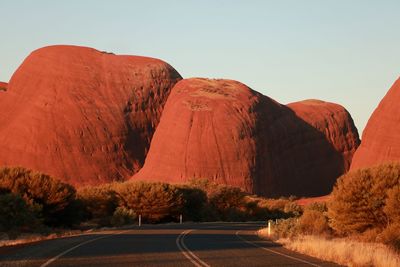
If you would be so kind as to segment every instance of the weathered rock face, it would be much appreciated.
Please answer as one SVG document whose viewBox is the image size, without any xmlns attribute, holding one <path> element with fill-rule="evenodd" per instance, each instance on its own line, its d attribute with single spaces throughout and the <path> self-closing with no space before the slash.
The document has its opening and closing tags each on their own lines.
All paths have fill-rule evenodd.
<svg viewBox="0 0 400 267">
<path fill-rule="evenodd" d="M 351 159 L 360 142 L 357 130 L 350 115 L 342 106 L 332 103 L 315 100 L 307 100 L 290 104 L 287 107 L 295 114 L 287 116 L 280 124 L 286 126 L 286 129 L 281 129 L 281 136 L 272 141 L 270 147 L 275 149 L 275 162 L 272 168 L 280 188 L 286 190 L 286 194 L 291 193 L 298 196 L 320 196 L 330 193 L 337 178 L 348 170 L 350 165 Z M 286 177 L 282 180 L 278 177 Z M 284 162 L 284 164 L 279 164 L 279 162 Z"/>
<path fill-rule="evenodd" d="M 387 93 L 373 113 L 368 122 L 363 132 L 361 145 L 357 150 L 354 156 L 351 166 L 351 170 L 377 165 L 389 162 L 400 162 L 400 79 L 398 79 Z"/>
<path fill-rule="evenodd" d="M 144 167 L 132 178 L 136 180 L 158 180 L 170 182 L 186 182 L 194 178 L 207 178 L 219 183 L 242 187 L 247 191 L 268 196 L 292 195 L 307 196 L 321 195 L 330 192 L 336 178 L 348 168 L 348 161 L 359 142 L 357 132 L 349 114 L 341 106 L 323 102 L 310 101 L 294 103 L 287 107 L 252 90 L 239 82 L 227 80 L 188 79 L 181 81 L 173 88 L 167 102 L 159 125 L 154 135 Z"/>
<path fill-rule="evenodd" d="M 179 82 L 172 90 L 163 113 L 162 118 L 153 138 L 150 150 L 144 166 L 134 179 L 153 180 L 159 180 L 171 182 L 186 182 L 193 178 L 205 178 L 212 179 L 218 182 L 244 188 L 252 191 L 254 180 L 254 172 L 256 165 L 257 144 L 255 138 L 258 119 L 258 111 L 262 95 L 255 92 L 246 86 L 238 82 L 227 80 L 187 79 Z M 279 104 L 271 102 L 272 108 L 280 109 Z"/>
<path fill-rule="evenodd" d="M 0 82 L 0 93 L 2 91 L 6 91 L 7 90 L 7 86 L 8 84 L 4 82 Z"/>
<path fill-rule="evenodd" d="M 353 155 L 360 143 L 358 132 L 351 117 L 351 116 L 345 108 L 337 104 L 327 102 L 318 100 L 306 100 L 289 104 L 287 106 L 294 111 L 299 118 L 303 120 L 324 135 L 325 139 L 331 144 L 341 159 L 339 165 L 344 166 L 340 169 L 341 173 L 349 170 Z"/>
<path fill-rule="evenodd" d="M 19 165 L 53 175 L 65 181 L 80 186 L 128 178 L 142 166 L 152 136 L 171 88 L 181 77 L 170 65 L 157 59 L 134 56 L 120 56 L 83 47 L 69 46 L 52 46 L 36 50 L 28 56 L 12 77 L 0 108 L 0 165 Z"/>
</svg>

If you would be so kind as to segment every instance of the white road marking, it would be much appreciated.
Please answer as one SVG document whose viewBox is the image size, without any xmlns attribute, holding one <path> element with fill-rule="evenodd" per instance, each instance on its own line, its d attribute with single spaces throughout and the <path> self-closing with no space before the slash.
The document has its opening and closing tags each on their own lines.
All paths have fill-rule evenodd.
<svg viewBox="0 0 400 267">
<path fill-rule="evenodd" d="M 99 237 L 85 241 L 77 245 L 66 250 L 61 253 L 50 259 L 46 262 L 39 267 L 46 267 L 61 257 L 72 251 L 77 248 L 89 243 L 102 239 L 115 235 L 118 235 L 128 231 L 131 231 L 129 230 L 126 230 L 113 234 Z"/>
<path fill-rule="evenodd" d="M 193 229 L 189 230 L 186 230 L 181 233 L 177 238 L 176 240 L 176 244 L 179 249 L 185 257 L 189 260 L 197 267 L 211 267 L 207 263 L 202 260 L 191 251 L 188 249 L 184 242 L 184 239 L 186 235 L 193 231 Z"/>
<path fill-rule="evenodd" d="M 240 231 L 236 231 L 236 236 L 240 239 L 246 243 L 264 250 L 281 256 L 298 261 L 303 263 L 308 264 L 312 266 L 321 267 L 321 266 L 305 260 L 295 257 L 279 252 L 260 246 L 248 240 L 247 240 L 239 235 L 239 232 L 242 232 Z"/>
</svg>

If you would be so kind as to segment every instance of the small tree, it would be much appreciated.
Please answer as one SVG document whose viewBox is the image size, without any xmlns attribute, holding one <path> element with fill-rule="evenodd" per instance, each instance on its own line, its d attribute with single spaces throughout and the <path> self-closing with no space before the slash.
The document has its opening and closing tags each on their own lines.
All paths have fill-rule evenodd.
<svg viewBox="0 0 400 267">
<path fill-rule="evenodd" d="M 111 185 L 101 185 L 103 186 L 91 187 L 86 187 L 78 190 L 78 198 L 83 204 L 87 213 L 88 218 L 98 220 L 102 224 L 108 224 L 110 219 L 113 215 L 115 211 L 118 206 L 118 199 L 114 190 Z"/>
<path fill-rule="evenodd" d="M 198 188 L 192 188 L 187 186 L 183 186 L 178 189 L 182 193 L 183 201 L 183 215 L 185 218 L 185 220 L 201 221 L 203 219 L 206 206 L 207 202 L 207 197 L 206 193 L 202 190 Z"/>
<path fill-rule="evenodd" d="M 165 220 L 176 220 L 177 216 L 183 211 L 183 195 L 178 189 L 178 188 L 172 185 L 164 183 L 129 182 L 120 184 L 115 188 L 119 199 L 120 206 L 133 210 L 138 215 L 142 215 L 143 220 L 146 220 L 150 222 L 157 222 Z"/>
<path fill-rule="evenodd" d="M 332 193 L 328 206 L 328 216 L 330 220 L 330 226 L 340 234 L 352 234 L 361 233 L 373 228 L 382 229 L 386 227 L 389 221 L 388 217 L 384 211 L 388 190 L 399 184 L 400 180 L 400 164 L 387 164 L 377 167 L 359 170 L 346 174 L 339 178 Z"/>
<path fill-rule="evenodd" d="M 20 196 L 13 194 L 9 193 L 0 195 L 0 231 L 20 230 L 27 227 L 32 227 L 32 225 L 38 224 L 33 212 L 31 209 Z"/>
<path fill-rule="evenodd" d="M 5 167 L 0 169 L 0 188 L 8 190 L 12 193 L 21 196 L 27 204 L 31 206 L 35 210 L 39 217 L 43 218 L 45 224 L 50 225 L 68 225 L 74 223 L 79 220 L 80 211 L 75 208 L 78 206 L 75 200 L 75 189 L 70 185 L 55 179 L 45 174 L 33 172 L 29 170 L 20 167 L 12 168 Z"/>
<path fill-rule="evenodd" d="M 118 207 L 114 212 L 112 217 L 111 220 L 111 224 L 114 226 L 121 226 L 134 223 L 137 217 L 136 213 L 133 210 L 125 208 L 126 207 Z"/>
<path fill-rule="evenodd" d="M 304 234 L 310 234 L 317 235 L 330 234 L 331 230 L 328 224 L 328 219 L 326 215 L 327 211 L 326 203 L 313 203 L 305 207 L 304 211 L 298 221 L 298 227 L 300 232 Z"/>
<path fill-rule="evenodd" d="M 219 217 L 219 219 L 226 220 L 237 220 L 241 219 L 242 215 L 241 209 L 243 208 L 244 204 L 244 199 L 245 195 L 243 191 L 239 188 L 227 186 L 219 186 L 218 190 L 210 196 L 209 201 L 211 208 L 215 210 Z"/>
</svg>

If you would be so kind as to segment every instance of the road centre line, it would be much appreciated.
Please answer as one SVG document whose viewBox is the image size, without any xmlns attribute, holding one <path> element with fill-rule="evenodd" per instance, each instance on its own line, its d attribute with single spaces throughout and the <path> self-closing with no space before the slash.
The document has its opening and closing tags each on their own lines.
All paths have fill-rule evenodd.
<svg viewBox="0 0 400 267">
<path fill-rule="evenodd" d="M 191 251 L 189 250 L 184 242 L 184 240 L 185 236 L 189 234 L 190 232 L 194 231 L 193 229 L 189 229 L 182 232 L 176 239 L 176 244 L 179 249 L 183 255 L 197 267 L 211 267 L 207 263 L 202 260 Z"/>
</svg>

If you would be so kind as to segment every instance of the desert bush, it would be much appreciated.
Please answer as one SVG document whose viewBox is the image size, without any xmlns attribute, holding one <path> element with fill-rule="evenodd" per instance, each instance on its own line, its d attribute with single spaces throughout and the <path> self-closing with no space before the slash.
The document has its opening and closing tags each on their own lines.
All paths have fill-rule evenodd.
<svg viewBox="0 0 400 267">
<path fill-rule="evenodd" d="M 221 185 L 209 180 L 210 179 L 201 179 L 195 178 L 197 179 L 191 179 L 187 185 L 190 188 L 196 188 L 202 191 L 206 194 L 208 198 L 220 190 L 220 187 L 224 187 L 226 185 Z"/>
<path fill-rule="evenodd" d="M 101 225 L 106 225 L 110 223 L 110 220 L 116 210 L 118 206 L 118 199 L 115 191 L 112 184 L 108 184 L 100 186 L 92 187 L 87 187 L 79 189 L 77 195 L 78 199 L 82 202 L 85 209 L 86 214 L 86 219 L 94 220 Z"/>
<path fill-rule="evenodd" d="M 293 201 L 289 201 L 285 206 L 283 211 L 286 215 L 287 216 L 291 217 L 295 217 L 299 216 L 302 212 L 302 208 L 297 203 Z"/>
<path fill-rule="evenodd" d="M 391 205 L 391 202 L 396 203 L 396 190 L 392 188 L 400 184 L 400 164 L 386 164 L 377 167 L 359 170 L 346 174 L 339 178 L 331 195 L 331 199 L 328 203 L 328 216 L 330 220 L 330 225 L 338 234 L 359 234 L 374 228 L 383 230 L 389 224 L 390 216 L 397 216 Z M 389 217 L 385 211 L 391 214 Z M 391 196 L 389 201 L 388 194 Z M 386 209 L 384 205 L 388 205 Z"/>
<path fill-rule="evenodd" d="M 180 213 L 182 213 L 184 201 L 182 192 L 175 186 L 165 183 L 135 182 L 126 182 L 115 187 L 120 207 L 124 207 L 133 210 L 137 215 L 142 215 L 143 221 L 151 222 L 155 222 L 177 220 Z"/>
<path fill-rule="evenodd" d="M 326 214 L 327 208 L 324 203 L 314 203 L 305 207 L 303 214 L 300 217 L 298 221 L 298 226 L 297 224 L 298 229 L 301 234 L 312 235 L 328 235 L 331 233 L 331 229 L 328 224 L 328 219 Z"/>
<path fill-rule="evenodd" d="M 272 215 L 271 211 L 267 208 L 262 206 L 260 203 L 262 202 L 262 198 L 251 196 L 245 196 L 244 201 L 244 210 L 246 214 L 246 216 L 248 220 L 252 220 L 265 221 L 269 219 L 272 219 Z"/>
<path fill-rule="evenodd" d="M 298 227 L 298 218 L 287 218 L 289 219 L 284 219 L 278 220 L 278 223 L 273 223 L 272 226 L 272 236 L 274 239 L 285 238 L 291 238 L 295 237 L 299 234 Z"/>
<path fill-rule="evenodd" d="M 387 191 L 387 197 L 384 209 L 384 213 L 385 213 L 387 217 L 389 222 L 392 223 L 400 222 L 400 185 L 397 185 Z"/>
<path fill-rule="evenodd" d="M 182 193 L 183 201 L 183 208 L 182 212 L 185 220 L 200 221 L 204 219 L 205 215 L 208 198 L 206 192 L 198 188 L 186 186 L 181 186 L 178 190 Z"/>
<path fill-rule="evenodd" d="M 280 197 L 282 198 L 274 199 L 261 199 L 258 205 L 263 208 L 265 208 L 269 210 L 269 218 L 274 219 L 288 218 L 292 217 L 297 216 L 301 213 L 301 207 L 296 203 L 295 202 L 293 198 L 292 198 Z"/>
<path fill-rule="evenodd" d="M 47 225 L 70 225 L 79 221 L 81 213 L 76 209 L 80 206 L 75 199 L 75 189 L 70 185 L 59 181 L 45 174 L 35 172 L 19 167 L 13 168 L 5 167 L 0 169 L 0 187 L 14 194 L 21 196 L 24 200 L 36 213 L 38 217 L 43 219 L 43 222 Z"/>
<path fill-rule="evenodd" d="M 389 246 L 398 252 L 400 252 L 400 222 L 396 222 L 387 226 L 378 236 L 377 241 L 381 242 Z"/>
<path fill-rule="evenodd" d="M 33 211 L 20 196 L 10 193 L 5 194 L 0 194 L 0 231 L 18 231 L 23 230 L 28 227 L 31 228 L 32 226 L 39 225 L 39 221 L 36 219 Z"/>
<path fill-rule="evenodd" d="M 218 219 L 222 220 L 235 221 L 242 220 L 244 216 L 243 211 L 244 199 L 245 195 L 243 191 L 239 188 L 227 186 L 219 186 L 217 190 L 210 195 L 209 202 L 210 208 L 214 210 Z"/>
<path fill-rule="evenodd" d="M 132 224 L 136 221 L 137 217 L 136 213 L 131 209 L 128 209 L 124 207 L 118 207 L 114 212 L 111 219 L 111 225 L 116 226 L 124 226 L 122 225 Z"/>
</svg>

